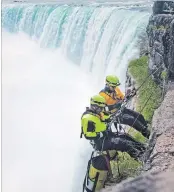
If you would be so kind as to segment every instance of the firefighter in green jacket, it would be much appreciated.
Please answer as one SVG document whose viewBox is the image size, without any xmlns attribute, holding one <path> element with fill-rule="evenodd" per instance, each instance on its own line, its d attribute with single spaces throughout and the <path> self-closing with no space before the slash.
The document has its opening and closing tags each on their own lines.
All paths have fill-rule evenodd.
<svg viewBox="0 0 174 192">
<path fill-rule="evenodd" d="M 110 115 L 103 111 L 105 111 L 106 103 L 105 99 L 101 96 L 100 95 L 96 95 L 91 98 L 90 103 L 90 107 L 86 109 L 86 110 L 83 114 L 81 120 L 81 125 L 82 129 L 81 138 L 83 134 L 85 138 L 94 142 L 95 144 L 95 148 L 100 151 L 113 150 L 117 150 L 122 152 L 126 152 L 132 157 L 137 160 L 141 157 L 145 150 L 145 146 L 141 143 L 136 141 L 131 137 L 126 134 L 119 135 L 114 133 L 109 130 L 108 131 L 108 127 L 109 121 L 110 123 L 112 119 L 111 115 Z"/>
</svg>

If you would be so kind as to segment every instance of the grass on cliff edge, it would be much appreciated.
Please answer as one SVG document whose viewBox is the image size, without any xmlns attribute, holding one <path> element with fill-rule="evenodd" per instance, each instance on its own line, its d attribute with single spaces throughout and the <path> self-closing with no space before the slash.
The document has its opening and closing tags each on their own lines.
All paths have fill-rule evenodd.
<svg viewBox="0 0 174 192">
<path fill-rule="evenodd" d="M 140 89 L 139 88 L 138 95 L 136 109 L 136 111 L 141 112 L 145 118 L 147 120 L 151 123 L 152 119 L 154 112 L 159 106 L 161 102 L 161 90 L 159 86 L 152 80 L 152 77 L 149 77 L 148 79 Z M 128 70 L 129 74 L 132 76 L 136 83 L 136 86 L 139 87 L 143 82 L 149 74 L 148 71 L 148 57 L 146 56 L 142 56 L 141 58 L 133 60 L 129 63 Z M 126 153 L 118 153 L 121 158 L 119 162 L 119 168 L 122 176 L 124 177 L 134 176 L 138 174 L 137 170 L 141 165 L 142 164 L 134 160 Z M 133 136 L 136 140 L 141 142 L 145 142 L 146 139 L 142 136 L 142 134 L 136 131 L 136 130 L 132 128 L 129 130 L 129 134 Z M 111 163 L 112 168 L 114 175 L 114 176 L 118 175 L 117 169 L 117 165 L 114 161 L 114 163 Z M 152 95 L 142 112 L 142 109 L 150 95 L 151 93 Z"/>
<path fill-rule="evenodd" d="M 132 76 L 136 83 L 136 87 L 143 86 L 139 89 L 136 105 L 136 111 L 141 112 L 139 113 L 143 114 L 144 118 L 151 123 L 154 112 L 159 106 L 161 102 L 161 98 L 162 92 L 161 94 L 161 89 L 153 80 L 151 76 L 147 79 L 147 80 L 143 85 L 142 84 L 147 77 L 149 76 L 148 67 L 148 58 L 147 56 L 143 56 L 138 59 L 137 59 L 130 61 L 128 68 L 128 73 Z M 129 132 L 136 140 L 143 142 L 145 141 L 145 138 L 138 132 L 134 129 L 130 129 Z M 148 102 L 147 101 L 149 97 L 150 96 L 151 94 L 151 96 Z"/>
<path fill-rule="evenodd" d="M 142 113 L 147 121 L 152 121 L 152 119 L 154 112 L 159 106 L 161 102 L 161 90 L 159 86 L 154 82 L 151 76 L 150 76 L 140 89 L 139 88 L 138 95 L 136 109 L 137 111 Z M 148 69 L 148 57 L 146 56 L 142 56 L 141 58 L 133 60 L 129 63 L 128 70 L 128 71 L 132 76 L 136 83 L 136 86 L 139 87 L 143 82 L 149 74 Z M 152 95 L 150 99 L 145 107 L 142 112 L 142 109 L 150 95 L 151 93 Z"/>
</svg>

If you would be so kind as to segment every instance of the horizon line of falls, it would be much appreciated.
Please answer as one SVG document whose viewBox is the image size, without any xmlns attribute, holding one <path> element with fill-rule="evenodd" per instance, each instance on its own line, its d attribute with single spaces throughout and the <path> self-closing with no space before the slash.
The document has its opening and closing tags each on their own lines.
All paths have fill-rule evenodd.
<svg viewBox="0 0 174 192">
<path fill-rule="evenodd" d="M 16 43 L 15 48 L 20 49 L 18 54 L 17 61 L 12 60 L 7 67 L 5 62 L 2 63 L 2 89 L 3 113 L 3 135 L 8 135 L 5 130 L 7 128 L 10 133 L 14 131 L 15 143 L 19 141 L 17 133 L 22 135 L 23 139 L 16 149 L 26 145 L 29 151 L 23 161 L 16 162 L 13 175 L 11 171 L 12 165 L 8 166 L 8 160 L 10 163 L 11 155 L 7 153 L 14 148 L 4 139 L 2 142 L 4 147 L 8 146 L 7 149 L 2 149 L 3 157 L 8 159 L 6 167 L 11 172 L 10 183 L 13 181 L 10 192 L 14 189 L 19 192 L 23 192 L 24 188 L 26 192 L 35 192 L 39 190 L 43 192 L 51 191 L 74 192 L 81 192 L 88 160 L 91 154 L 87 148 L 90 144 L 85 142 L 82 146 L 83 141 L 79 139 L 80 131 L 80 116 L 88 102 L 91 92 L 90 87 L 94 87 L 97 92 L 104 86 L 104 81 L 105 75 L 110 73 L 115 74 L 119 77 L 122 84 L 123 92 L 126 78 L 126 72 L 129 59 L 138 55 L 138 47 L 137 42 L 140 34 L 145 30 L 150 14 L 149 7 L 135 7 L 99 6 L 95 5 L 82 6 L 46 4 L 40 4 L 36 5 L 30 4 L 7 4 L 2 6 L 2 24 L 3 32 L 2 36 L 5 40 L 2 49 L 6 51 L 5 46 L 9 46 L 10 53 L 14 56 L 15 49 L 11 51 L 11 44 Z M 40 50 L 32 48 L 33 44 L 30 44 L 19 32 L 24 32 L 41 47 L 45 49 Z M 23 166 L 23 170 L 27 169 L 30 182 L 27 184 L 27 176 L 23 177 L 21 169 L 19 179 L 15 176 L 18 166 Z M 81 160 L 77 160 L 73 173 L 70 169 L 74 161 L 74 156 L 73 151 L 77 146 L 81 146 L 81 151 L 75 156 Z M 2 167 L 2 173 L 7 173 L 4 186 L 8 186 L 9 172 Z M 7 32 L 16 33 L 16 41 L 10 36 L 5 39 Z M 25 166 L 26 158 L 33 163 L 28 162 L 28 170 Z M 57 143 L 66 137 L 66 143 Z M 69 61 L 63 61 L 62 55 L 68 58 Z M 45 167 L 45 163 L 53 164 L 49 167 Z M 65 148 L 65 155 L 59 152 Z M 20 149 L 18 156 L 20 154 L 26 149 Z M 62 178 L 68 179 L 65 183 L 62 182 Z M 36 141 L 40 137 L 40 146 Z M 49 159 L 46 159 L 45 153 L 48 153 Z M 36 159 L 30 159 L 32 155 L 35 155 Z M 33 177 L 33 168 L 37 172 Z M 68 120 L 63 116 L 68 113 Z M 20 178 L 24 179 L 22 186 Z M 21 62 L 20 55 L 25 61 Z M 27 59 L 22 55 L 26 53 Z M 20 120 L 23 124 L 20 128 Z M 39 159 L 43 156 L 43 162 Z M 10 60 L 7 53 L 7 60 Z M 37 148 L 40 153 L 36 151 L 33 153 Z M 49 53 L 51 49 L 54 53 Z M 87 83 L 87 79 L 92 80 Z M 20 108 L 22 112 L 16 110 Z M 27 140 L 30 144 L 25 144 Z M 65 147 L 60 149 L 60 145 Z M 59 156 L 54 156 L 57 152 Z M 47 176 L 42 176 L 48 172 Z M 39 178 L 43 182 L 38 182 Z M 67 183 L 71 183 L 69 188 Z M 42 126 L 41 130 L 37 127 Z M 60 128 L 61 132 L 56 131 Z M 27 53 L 28 50 L 33 53 Z M 5 56 L 2 55 L 4 61 Z M 21 107 L 25 104 L 25 108 Z M 43 111 L 40 115 L 39 111 Z M 27 135 L 23 135 L 25 131 Z M 61 174 L 65 171 L 65 175 Z M 26 75 L 29 80 L 26 80 Z"/>
</svg>

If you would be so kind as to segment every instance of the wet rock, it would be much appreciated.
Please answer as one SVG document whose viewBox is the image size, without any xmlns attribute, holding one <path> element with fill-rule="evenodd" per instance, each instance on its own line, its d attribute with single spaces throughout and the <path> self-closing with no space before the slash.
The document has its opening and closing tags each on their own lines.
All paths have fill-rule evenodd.
<svg viewBox="0 0 174 192">
<path fill-rule="evenodd" d="M 168 78 L 174 78 L 174 25 L 174 1 L 156 1 L 153 6 L 153 15 L 150 17 L 149 22 L 147 27 L 147 31 L 149 42 L 149 57 L 150 55 L 149 63 L 149 67 L 152 73 L 156 72 L 153 76 L 156 82 L 160 84 L 162 87 L 164 77 L 161 75 L 165 73 L 170 77 Z"/>
</svg>

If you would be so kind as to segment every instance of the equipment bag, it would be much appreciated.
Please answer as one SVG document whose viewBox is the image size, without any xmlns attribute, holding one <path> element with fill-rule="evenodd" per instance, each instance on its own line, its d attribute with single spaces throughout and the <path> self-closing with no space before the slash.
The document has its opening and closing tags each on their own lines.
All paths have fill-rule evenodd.
<svg viewBox="0 0 174 192">
<path fill-rule="evenodd" d="M 106 156 L 102 155 L 101 155 L 94 157 L 93 158 L 93 153 L 91 157 L 91 158 L 88 162 L 87 172 L 84 180 L 83 187 L 83 192 L 96 192 L 104 188 L 107 177 L 109 173 L 109 169 L 108 164 L 106 161 Z"/>
</svg>

